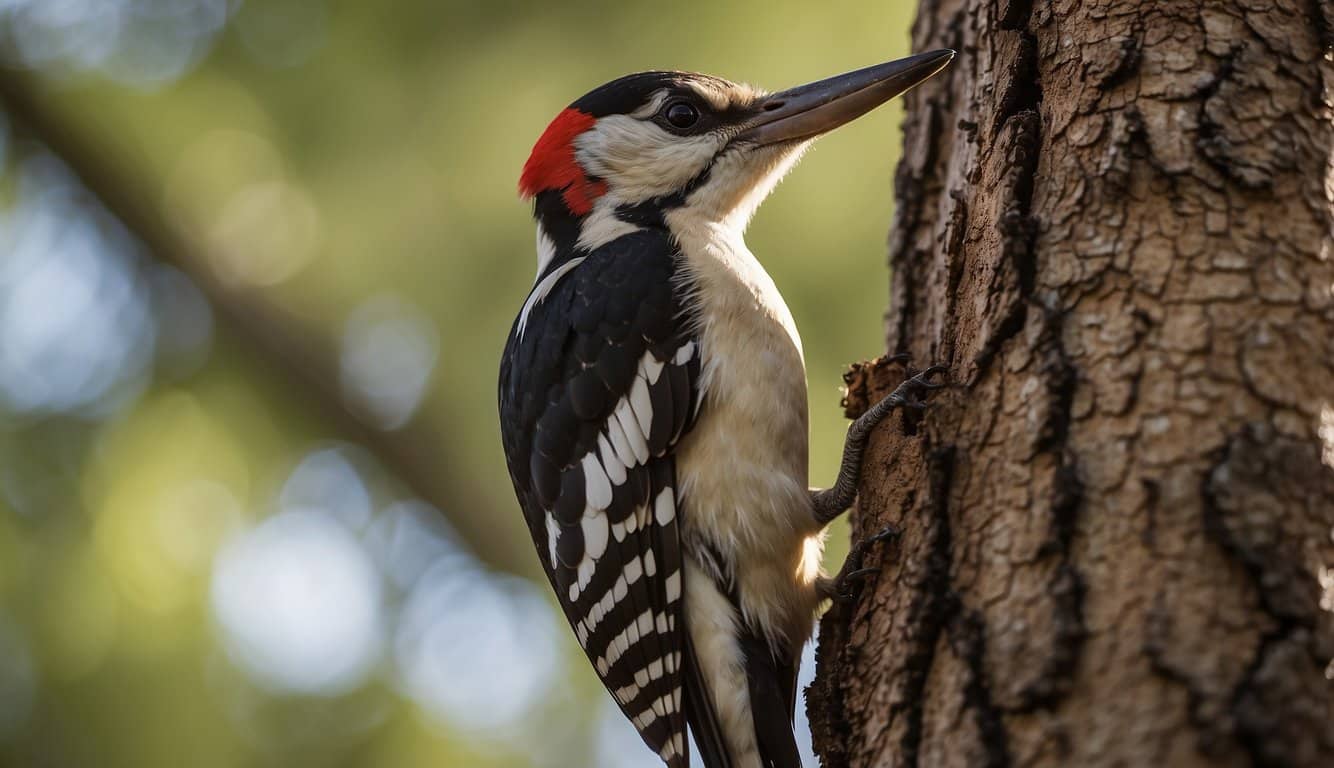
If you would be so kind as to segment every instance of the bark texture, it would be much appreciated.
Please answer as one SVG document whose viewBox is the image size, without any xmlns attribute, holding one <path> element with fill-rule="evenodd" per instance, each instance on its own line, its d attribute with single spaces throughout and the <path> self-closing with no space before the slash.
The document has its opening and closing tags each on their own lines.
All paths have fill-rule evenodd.
<svg viewBox="0 0 1334 768">
<path fill-rule="evenodd" d="M 935 394 L 925 416 L 888 421 L 872 438 L 855 535 L 896 524 L 902 536 L 871 551 L 867 564 L 879 568 L 856 604 L 826 614 L 809 711 L 824 766 L 1334 765 L 1334 154 L 1334 9 L 1324 0 L 924 0 L 913 34 L 916 50 L 950 46 L 961 52 L 951 69 L 910 95 L 890 252 L 893 273 L 886 350 L 950 365 L 954 386 Z M 851 372 L 847 406 L 853 414 L 898 383 L 903 369 L 874 361 Z"/>
</svg>

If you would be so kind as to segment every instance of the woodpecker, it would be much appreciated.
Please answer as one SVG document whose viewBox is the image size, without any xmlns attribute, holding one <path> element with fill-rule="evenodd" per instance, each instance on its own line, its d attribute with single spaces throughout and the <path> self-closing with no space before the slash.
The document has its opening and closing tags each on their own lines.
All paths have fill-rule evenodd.
<svg viewBox="0 0 1334 768">
<path fill-rule="evenodd" d="M 911 378 L 850 426 L 837 484 L 823 492 L 808 488 L 807 386 L 801 340 L 776 285 L 743 242 L 743 231 L 757 207 L 816 137 L 862 115 L 943 69 L 954 52 L 940 49 L 774 93 L 695 73 L 660 71 L 632 74 L 598 87 L 558 114 L 537 141 L 519 179 L 520 194 L 534 202 L 537 274 L 509 335 L 500 370 L 499 405 L 502 440 L 513 484 L 545 571 L 581 646 L 619 707 L 669 768 L 687 768 L 689 727 L 707 768 L 800 768 L 792 725 L 800 650 L 811 635 L 819 601 L 841 591 L 855 556 L 835 580 L 819 574 L 824 527 L 855 500 L 863 446 L 871 429 L 895 407 L 920 404 L 915 396 L 938 385 L 933 367 Z"/>
</svg>

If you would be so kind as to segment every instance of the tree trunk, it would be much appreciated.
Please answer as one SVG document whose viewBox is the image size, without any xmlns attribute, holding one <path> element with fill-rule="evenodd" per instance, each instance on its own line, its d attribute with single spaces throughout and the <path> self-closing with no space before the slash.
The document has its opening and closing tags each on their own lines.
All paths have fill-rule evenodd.
<svg viewBox="0 0 1334 768">
<path fill-rule="evenodd" d="M 1030 4 L 1024 0 L 924 0 L 913 34 L 916 50 L 950 46 L 961 52 L 952 68 L 910 95 L 890 252 L 893 273 L 886 348 L 950 366 L 953 387 L 934 393 L 925 415 L 888 420 L 871 443 L 855 530 L 859 537 L 894 524 L 901 537 L 872 548 L 866 564 L 877 569 L 856 605 L 831 609 L 822 624 L 817 678 L 808 709 L 825 768 L 903 765 L 1267 765 L 1334 766 L 1334 271 L 1334 12 L 1325 0 L 1093 0 Z M 857 367 L 849 377 L 848 408 L 853 414 L 897 383 L 903 368 L 882 361 Z"/>
</svg>

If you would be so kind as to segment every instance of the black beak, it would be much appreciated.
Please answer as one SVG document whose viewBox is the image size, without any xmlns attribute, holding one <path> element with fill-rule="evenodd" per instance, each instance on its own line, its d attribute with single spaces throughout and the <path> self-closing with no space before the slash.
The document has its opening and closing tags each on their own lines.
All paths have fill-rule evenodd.
<svg viewBox="0 0 1334 768">
<path fill-rule="evenodd" d="M 812 138 L 851 121 L 924 81 L 945 67 L 956 53 L 952 50 L 941 49 L 854 71 L 772 94 L 760 102 L 758 116 L 752 119 L 735 140 L 761 145 Z"/>
</svg>

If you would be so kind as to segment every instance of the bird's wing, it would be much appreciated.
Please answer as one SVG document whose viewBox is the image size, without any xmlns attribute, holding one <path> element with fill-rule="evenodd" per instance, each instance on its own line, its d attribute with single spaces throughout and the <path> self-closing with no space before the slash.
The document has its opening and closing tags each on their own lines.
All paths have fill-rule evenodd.
<svg viewBox="0 0 1334 768">
<path fill-rule="evenodd" d="M 691 323 L 683 310 L 676 252 L 666 232 L 646 230 L 621 237 L 595 251 L 548 267 L 511 333 L 502 364 L 500 402 L 503 440 L 512 479 L 541 559 L 570 624 L 606 687 L 646 742 L 672 768 L 685 768 L 689 762 L 682 694 L 682 657 L 685 629 L 681 606 L 682 580 L 674 449 L 692 422 L 699 399 L 700 352 Z"/>
</svg>

